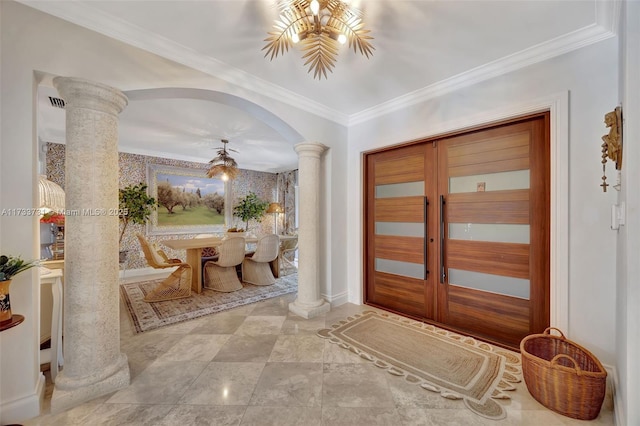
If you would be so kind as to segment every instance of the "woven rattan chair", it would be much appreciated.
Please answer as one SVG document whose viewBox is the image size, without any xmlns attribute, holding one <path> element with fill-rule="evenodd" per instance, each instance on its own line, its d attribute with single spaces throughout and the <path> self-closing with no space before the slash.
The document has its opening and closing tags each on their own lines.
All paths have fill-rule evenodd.
<svg viewBox="0 0 640 426">
<path fill-rule="evenodd" d="M 242 265 L 242 275 L 245 282 L 251 283 L 257 285 L 271 285 L 275 283 L 275 277 L 274 277 L 269 263 L 278 258 L 279 248 L 279 237 L 274 234 L 270 234 L 261 238 L 257 244 L 255 253 L 249 257 L 245 258 Z"/>
<path fill-rule="evenodd" d="M 223 241 L 222 245 L 218 247 L 218 261 L 206 261 L 204 269 L 204 283 L 205 287 L 222 292 L 230 292 L 242 289 L 242 284 L 238 278 L 236 270 L 236 266 L 242 263 L 244 258 L 245 242 L 244 238 L 240 237 L 232 237 Z"/>
<path fill-rule="evenodd" d="M 160 249 L 154 244 L 149 243 L 141 234 L 136 234 L 140 243 L 148 264 L 153 268 L 160 269 L 178 267 L 175 271 L 157 287 L 144 297 L 144 302 L 154 302 L 172 300 L 191 296 L 191 289 L 192 271 L 191 266 L 183 262 L 179 259 L 171 259 Z"/>
<path fill-rule="evenodd" d="M 280 266 L 280 275 L 286 275 L 288 270 L 291 269 L 292 272 L 298 270 L 294 263 L 295 253 L 298 248 L 298 238 L 296 237 L 295 239 L 287 240 L 283 240 L 280 244 L 280 252 L 279 256 Z M 289 260 L 288 256 L 291 256 L 291 260 Z"/>
</svg>

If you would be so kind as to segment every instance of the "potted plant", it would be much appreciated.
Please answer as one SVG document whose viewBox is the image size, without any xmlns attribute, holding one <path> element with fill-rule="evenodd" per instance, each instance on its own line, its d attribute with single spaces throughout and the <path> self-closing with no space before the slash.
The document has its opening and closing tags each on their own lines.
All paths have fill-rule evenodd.
<svg viewBox="0 0 640 426">
<path fill-rule="evenodd" d="M 152 212 L 156 207 L 156 199 L 147 195 L 147 185 L 143 183 L 133 185 L 129 185 L 119 190 L 119 217 L 122 224 L 122 228 L 119 239 L 120 245 L 126 230 L 129 223 L 144 224 L 148 221 Z M 120 250 L 120 263 L 125 263 L 127 255 L 127 250 Z"/>
<path fill-rule="evenodd" d="M 256 194 L 251 191 L 247 196 L 240 200 L 240 201 L 234 208 L 234 216 L 239 217 L 246 224 L 244 229 L 230 228 L 227 232 L 234 232 L 232 229 L 236 229 L 236 232 L 240 232 L 247 231 L 249 226 L 249 221 L 253 219 L 260 223 L 266 211 L 269 203 L 258 198 Z"/>
<path fill-rule="evenodd" d="M 39 264 L 38 260 L 28 261 L 23 260 L 19 257 L 0 255 L 0 322 L 10 321 L 12 317 L 10 302 L 9 288 L 11 283 L 12 277 Z"/>
</svg>

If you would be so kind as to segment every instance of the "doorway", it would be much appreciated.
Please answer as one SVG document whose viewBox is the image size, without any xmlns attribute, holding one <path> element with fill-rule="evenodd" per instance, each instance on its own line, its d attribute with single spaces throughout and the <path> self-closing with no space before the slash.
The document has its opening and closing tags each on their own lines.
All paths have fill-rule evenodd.
<svg viewBox="0 0 640 426">
<path fill-rule="evenodd" d="M 519 118 L 459 133 L 371 152 L 365 154 L 365 212 L 364 223 L 365 303 L 410 317 L 435 323 L 508 347 L 517 348 L 521 339 L 528 334 L 541 331 L 549 325 L 550 239 L 550 159 L 549 112 Z"/>
</svg>

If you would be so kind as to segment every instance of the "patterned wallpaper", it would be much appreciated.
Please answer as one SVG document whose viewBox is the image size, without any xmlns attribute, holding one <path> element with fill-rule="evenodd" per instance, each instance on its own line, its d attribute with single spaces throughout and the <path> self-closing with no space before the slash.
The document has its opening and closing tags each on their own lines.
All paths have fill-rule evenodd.
<svg viewBox="0 0 640 426">
<path fill-rule="evenodd" d="M 147 182 L 147 164 L 160 165 L 184 168 L 205 169 L 207 164 L 125 153 L 119 153 L 120 183 L 121 188 L 142 182 Z M 239 175 L 231 184 L 231 193 L 234 205 L 242 198 L 252 191 L 261 199 L 270 202 L 277 200 L 277 174 L 245 170 L 241 169 Z M 192 238 L 196 234 L 180 234 L 146 235 L 146 229 L 144 225 L 129 224 L 121 244 L 121 250 L 129 250 L 129 258 L 125 269 L 145 268 L 147 264 L 142 253 L 135 233 L 141 233 L 146 236 L 149 241 L 159 241 L 165 239 L 175 239 Z M 65 144 L 47 143 L 46 170 L 47 178 L 64 188 L 65 182 Z M 272 233 L 274 229 L 274 220 L 273 215 L 267 213 L 259 224 L 250 223 L 250 228 L 254 228 L 256 234 Z M 160 245 L 169 257 L 186 259 L 185 251 L 180 250 L 175 251 L 165 246 Z M 235 217 L 231 226 L 240 223 L 240 219 Z"/>
</svg>

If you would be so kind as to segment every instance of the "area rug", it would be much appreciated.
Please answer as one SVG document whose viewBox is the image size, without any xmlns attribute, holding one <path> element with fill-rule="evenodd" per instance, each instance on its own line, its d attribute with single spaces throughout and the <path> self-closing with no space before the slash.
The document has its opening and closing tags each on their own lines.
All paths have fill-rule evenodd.
<svg viewBox="0 0 640 426">
<path fill-rule="evenodd" d="M 521 382 L 521 363 L 519 354 L 426 324 L 390 314 L 381 314 L 370 311 L 348 317 L 328 329 L 319 330 L 318 335 L 356 354 L 395 375 L 404 377 L 408 382 L 416 384 L 429 391 L 440 393 L 444 398 L 464 400 L 464 404 L 473 412 L 490 419 L 498 420 L 506 417 L 506 410 L 493 399 L 510 399 L 509 395 L 504 392 L 516 390 L 512 383 Z"/>
<path fill-rule="evenodd" d="M 155 288 L 161 280 L 154 280 L 120 285 L 120 292 L 135 329 L 136 333 L 152 330 L 164 326 L 192 319 L 287 294 L 297 292 L 297 274 L 290 274 L 277 279 L 275 284 L 267 286 L 260 286 L 244 283 L 241 290 L 228 293 L 217 292 L 206 288 L 200 294 L 192 292 L 190 297 L 168 301 L 149 303 L 143 301 L 145 295 Z"/>
</svg>

